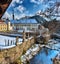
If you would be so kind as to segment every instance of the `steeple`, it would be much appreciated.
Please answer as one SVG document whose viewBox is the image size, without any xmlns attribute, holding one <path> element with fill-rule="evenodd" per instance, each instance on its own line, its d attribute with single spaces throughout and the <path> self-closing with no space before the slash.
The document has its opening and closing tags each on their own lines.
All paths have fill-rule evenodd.
<svg viewBox="0 0 60 64">
<path fill-rule="evenodd" d="M 14 16 L 14 11 L 13 9 L 12 17 L 13 21 L 15 19 Z"/>
</svg>

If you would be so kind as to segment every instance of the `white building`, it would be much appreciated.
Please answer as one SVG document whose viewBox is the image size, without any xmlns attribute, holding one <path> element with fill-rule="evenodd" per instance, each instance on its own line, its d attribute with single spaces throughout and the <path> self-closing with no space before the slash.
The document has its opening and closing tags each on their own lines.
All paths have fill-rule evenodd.
<svg viewBox="0 0 60 64">
<path fill-rule="evenodd" d="M 21 23 L 22 24 L 17 23 L 15 24 L 14 25 L 14 29 L 18 30 L 23 29 L 24 29 L 24 28 L 28 30 L 37 29 L 39 24 L 34 24 L 36 23 L 33 24 L 29 23 L 31 24 L 27 24 Z"/>
<path fill-rule="evenodd" d="M 11 21 L 13 22 L 13 26 L 14 30 L 18 30 L 23 29 L 29 30 L 38 29 L 38 27 L 40 24 L 35 21 L 37 20 L 33 19 L 26 19 L 28 20 L 24 19 L 19 21 L 14 20 L 16 21 Z"/>
</svg>

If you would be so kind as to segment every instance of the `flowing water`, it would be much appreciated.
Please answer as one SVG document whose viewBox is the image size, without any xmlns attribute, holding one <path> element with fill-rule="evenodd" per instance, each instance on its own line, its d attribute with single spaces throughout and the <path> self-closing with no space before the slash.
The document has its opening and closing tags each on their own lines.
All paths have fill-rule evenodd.
<svg viewBox="0 0 60 64">
<path fill-rule="evenodd" d="M 42 50 L 30 60 L 30 64 L 53 64 L 52 58 L 53 60 L 59 52 L 60 50 L 60 41 L 59 39 L 57 44 L 55 44 L 51 45 L 57 49 L 58 50 L 53 50 L 46 48 L 42 48 Z"/>
</svg>

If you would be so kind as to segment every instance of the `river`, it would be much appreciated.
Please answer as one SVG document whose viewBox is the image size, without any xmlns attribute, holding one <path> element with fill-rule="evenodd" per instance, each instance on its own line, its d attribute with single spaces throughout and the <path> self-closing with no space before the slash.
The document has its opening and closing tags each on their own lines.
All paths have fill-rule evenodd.
<svg viewBox="0 0 60 64">
<path fill-rule="evenodd" d="M 53 50 L 45 48 L 42 48 L 42 50 L 30 60 L 30 64 L 53 64 L 52 58 L 53 60 L 59 52 L 60 51 L 60 40 L 56 40 L 59 42 L 56 44 L 51 45 L 57 49 L 57 50 Z M 59 51 L 57 51 L 58 49 Z"/>
</svg>

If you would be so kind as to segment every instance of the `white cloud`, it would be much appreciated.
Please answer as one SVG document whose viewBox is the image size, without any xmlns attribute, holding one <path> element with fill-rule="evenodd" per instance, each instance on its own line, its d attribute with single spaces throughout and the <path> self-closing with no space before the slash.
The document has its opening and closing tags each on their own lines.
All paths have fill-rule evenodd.
<svg viewBox="0 0 60 64">
<path fill-rule="evenodd" d="M 43 3 L 44 0 L 30 0 L 30 2 L 38 4 Z"/>
<path fill-rule="evenodd" d="M 23 3 L 24 0 L 12 0 L 12 3 L 16 2 L 17 3 Z"/>
<path fill-rule="evenodd" d="M 20 7 L 19 5 L 16 9 L 20 11 L 22 14 L 26 9 L 26 8 L 20 5 Z"/>
<path fill-rule="evenodd" d="M 23 17 L 25 17 L 25 13 L 18 15 L 16 13 L 15 18 L 15 19 L 19 19 Z"/>
<path fill-rule="evenodd" d="M 15 1 L 17 3 L 22 4 L 24 0 L 12 0 L 11 6 L 13 6 L 14 8 L 15 4 L 14 5 Z"/>
</svg>

